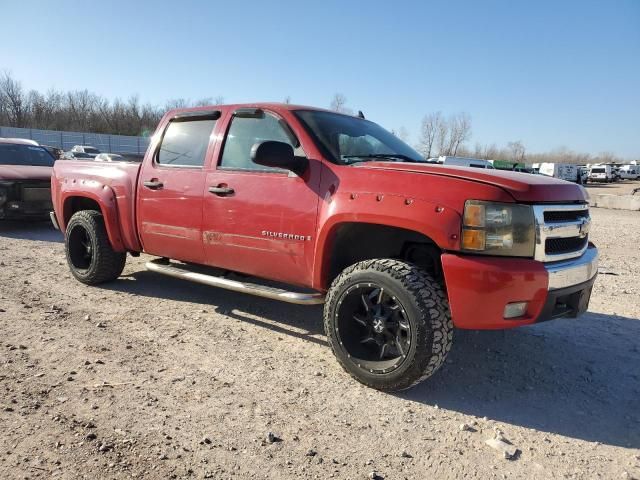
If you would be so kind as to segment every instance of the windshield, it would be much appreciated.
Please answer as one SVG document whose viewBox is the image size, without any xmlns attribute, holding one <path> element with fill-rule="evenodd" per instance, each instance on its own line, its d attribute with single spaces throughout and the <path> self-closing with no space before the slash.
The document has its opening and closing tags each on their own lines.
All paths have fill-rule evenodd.
<svg viewBox="0 0 640 480">
<path fill-rule="evenodd" d="M 92 154 L 98 154 L 101 152 L 97 149 L 92 147 L 85 147 L 84 150 L 85 153 Z"/>
<path fill-rule="evenodd" d="M 324 111 L 303 110 L 295 111 L 295 115 L 302 121 L 320 146 L 331 159 L 340 164 L 349 164 L 373 160 L 394 161 L 425 162 L 420 154 L 414 150 L 394 135 L 373 122 L 360 118 Z"/>
<path fill-rule="evenodd" d="M 594 173 L 606 173 L 606 172 L 605 168 L 592 168 L 591 172 Z"/>
<path fill-rule="evenodd" d="M 47 150 L 42 147 L 38 146 L 15 144 L 0 144 L 0 165 L 19 165 L 52 167 L 54 163 L 54 158 Z"/>
</svg>

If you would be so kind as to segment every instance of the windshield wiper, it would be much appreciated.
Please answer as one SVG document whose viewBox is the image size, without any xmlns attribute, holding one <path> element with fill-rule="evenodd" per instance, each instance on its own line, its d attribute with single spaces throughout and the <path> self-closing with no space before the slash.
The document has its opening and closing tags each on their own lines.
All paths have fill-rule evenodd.
<svg viewBox="0 0 640 480">
<path fill-rule="evenodd" d="M 419 161 L 406 155 L 400 154 L 395 154 L 389 153 L 391 154 L 374 154 L 352 155 L 342 155 L 341 157 L 344 159 L 356 158 L 365 159 L 399 159 L 405 161 L 414 163 L 418 163 Z"/>
</svg>

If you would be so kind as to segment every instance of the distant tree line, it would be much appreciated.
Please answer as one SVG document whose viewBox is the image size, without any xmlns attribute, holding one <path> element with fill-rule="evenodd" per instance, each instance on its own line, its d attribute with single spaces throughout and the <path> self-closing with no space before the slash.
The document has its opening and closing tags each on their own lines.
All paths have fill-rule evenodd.
<svg viewBox="0 0 640 480">
<path fill-rule="evenodd" d="M 154 131 L 162 115 L 169 109 L 223 103 L 223 97 L 205 98 L 195 101 L 180 98 L 170 100 L 162 108 L 148 103 L 142 104 L 137 94 L 125 100 L 117 99 L 111 101 L 87 90 L 81 90 L 64 92 L 52 89 L 44 93 L 33 90 L 26 91 L 19 82 L 8 72 L 2 72 L 0 76 L 0 125 L 16 127 L 126 135 L 143 135 Z"/>
<path fill-rule="evenodd" d="M 146 135 L 153 132 L 163 114 L 169 109 L 219 104 L 224 102 L 224 97 L 204 98 L 194 101 L 182 98 L 172 99 L 162 106 L 153 105 L 149 103 L 142 104 L 138 96 L 134 95 L 125 100 L 120 99 L 110 100 L 85 89 L 65 92 L 51 89 L 44 93 L 34 90 L 25 90 L 20 82 L 7 71 L 0 73 L 0 125 L 16 127 L 126 135 Z M 622 161 L 610 152 L 604 152 L 596 155 L 574 152 L 565 148 L 561 148 L 545 153 L 528 153 L 522 141 L 512 141 L 501 147 L 494 144 L 476 143 L 473 149 L 468 144 L 472 136 L 472 123 L 470 115 L 464 112 L 446 116 L 438 111 L 424 116 L 420 126 L 416 148 L 426 159 L 443 155 L 458 156 L 532 163 L 536 162 L 593 163 Z M 355 111 L 348 107 L 345 95 L 336 92 L 330 103 L 330 110 L 353 115 Z M 404 141 L 409 141 L 409 132 L 402 126 L 391 131 Z M 291 97 L 286 96 L 283 103 L 291 103 Z"/>
</svg>

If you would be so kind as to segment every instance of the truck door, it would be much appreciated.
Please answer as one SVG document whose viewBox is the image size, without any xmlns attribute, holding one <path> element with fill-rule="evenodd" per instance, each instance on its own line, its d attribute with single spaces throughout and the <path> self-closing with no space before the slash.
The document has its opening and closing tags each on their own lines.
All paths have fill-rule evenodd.
<svg viewBox="0 0 640 480">
<path fill-rule="evenodd" d="M 259 142 L 270 140 L 289 143 L 294 149 L 295 155 L 304 156 L 305 152 L 286 122 L 275 114 L 258 109 L 238 109 L 228 120 L 226 139 L 219 149 L 217 166 L 213 166 L 206 177 L 203 227 L 204 247 L 209 265 L 300 285 L 309 285 L 311 281 L 314 249 L 321 165 L 320 161 L 310 161 L 307 170 L 301 177 L 288 171 L 256 165 L 251 161 L 250 152 L 253 145 Z"/>
<path fill-rule="evenodd" d="M 137 215 L 138 229 L 145 253 L 196 263 L 204 263 L 205 259 L 202 237 L 202 219 L 203 197 L 206 174 L 204 170 L 205 162 L 213 148 L 214 131 L 220 112 L 209 112 L 195 111 L 177 116 L 168 122 L 154 152 L 150 152 L 152 158 L 146 158 L 138 179 L 138 192 Z"/>
</svg>

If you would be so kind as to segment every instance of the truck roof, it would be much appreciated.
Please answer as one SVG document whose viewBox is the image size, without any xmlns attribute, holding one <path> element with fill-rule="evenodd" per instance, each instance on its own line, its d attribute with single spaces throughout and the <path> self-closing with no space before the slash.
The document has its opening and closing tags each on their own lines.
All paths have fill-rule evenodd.
<svg viewBox="0 0 640 480">
<path fill-rule="evenodd" d="M 239 108 L 261 108 L 279 110 L 287 110 L 291 111 L 300 110 L 307 110 L 322 111 L 351 116 L 358 118 L 357 115 L 352 115 L 323 108 L 296 104 L 291 104 L 276 102 L 257 102 L 253 103 L 224 104 L 218 105 L 211 105 L 196 107 L 178 108 L 167 111 L 173 114 L 187 112 L 209 110 L 235 110 Z"/>
</svg>

